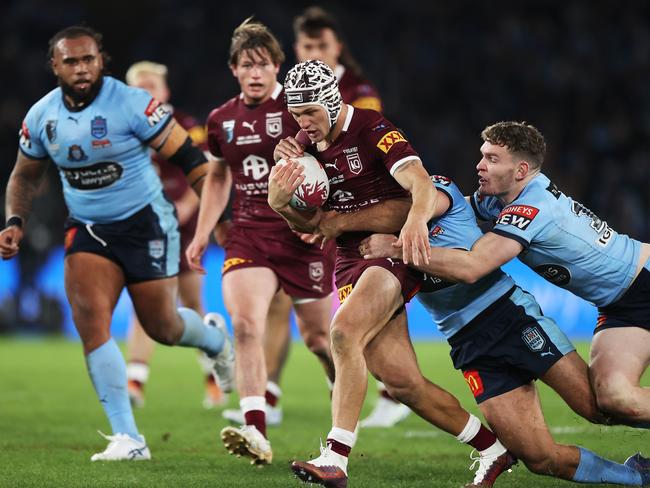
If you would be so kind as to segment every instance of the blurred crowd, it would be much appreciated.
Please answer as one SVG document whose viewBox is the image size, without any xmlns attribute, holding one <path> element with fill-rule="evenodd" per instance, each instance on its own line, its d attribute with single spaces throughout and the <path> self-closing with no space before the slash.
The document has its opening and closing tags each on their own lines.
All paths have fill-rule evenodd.
<svg viewBox="0 0 650 488">
<path fill-rule="evenodd" d="M 427 2 L 328 2 L 324 5 L 341 23 L 350 51 L 382 94 L 387 116 L 404 129 L 430 171 L 452 177 L 466 193 L 473 191 L 477 180 L 474 167 L 479 158 L 480 132 L 486 124 L 505 119 L 525 120 L 539 127 L 547 138 L 548 154 L 545 172 L 564 191 L 579 200 L 620 231 L 646 241 L 650 240 L 650 20 L 650 3 L 640 1 L 594 2 L 586 0 L 507 2 L 482 2 L 459 0 Z M 56 85 L 46 66 L 47 39 L 60 28 L 83 21 L 104 33 L 106 49 L 113 59 L 109 67 L 113 76 L 122 79 L 130 63 L 147 58 L 168 65 L 173 104 L 200 118 L 236 93 L 236 84 L 227 67 L 227 51 L 232 30 L 246 17 L 253 14 L 276 33 L 288 54 L 283 74 L 293 63 L 291 19 L 310 4 L 302 2 L 200 2 L 172 0 L 110 1 L 28 0 L 3 2 L 0 8 L 0 62 L 4 89 L 0 98 L 0 198 L 4 192 L 17 150 L 17 131 L 28 108 Z M 50 249 L 62 243 L 62 224 L 66 214 L 56 173 L 53 167 L 38 199 L 21 256 L 21 279 L 28 284 Z"/>
</svg>

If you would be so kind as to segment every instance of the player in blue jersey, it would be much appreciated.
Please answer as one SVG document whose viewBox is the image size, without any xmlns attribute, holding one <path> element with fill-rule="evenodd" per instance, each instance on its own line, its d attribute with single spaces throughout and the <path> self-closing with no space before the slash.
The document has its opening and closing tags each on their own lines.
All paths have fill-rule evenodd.
<svg viewBox="0 0 650 488">
<path fill-rule="evenodd" d="M 461 370 L 485 417 L 505 446 L 534 472 L 583 483 L 608 482 L 639 486 L 644 478 L 639 469 L 610 462 L 583 448 L 557 444 L 552 438 L 545 422 L 533 380 L 539 378 L 556 391 L 574 411 L 591 421 L 602 423 L 607 421 L 598 410 L 589 382 L 587 366 L 564 334 L 553 321 L 543 315 L 535 299 L 516 285 L 510 277 L 497 268 L 471 284 L 453 283 L 428 274 L 428 284 L 417 296 L 452 347 L 451 356 L 455 367 Z M 436 208 L 436 214 L 430 223 L 429 242 L 433 246 L 455 249 L 469 249 L 482 235 L 471 208 L 455 185 L 447 178 L 434 175 L 433 180 L 438 192 L 447 198 L 440 198 Z M 360 246 L 360 251 L 367 259 L 386 258 L 402 258 L 402 249 L 394 246 L 397 236 L 376 234 L 366 239 Z M 427 265 L 423 264 L 416 269 L 427 271 Z M 518 419 L 514 426 L 511 419 Z"/>
<path fill-rule="evenodd" d="M 24 225 L 28 219 L 35 189 L 50 160 L 57 164 L 70 217 L 66 223 L 65 252 L 65 286 L 74 321 L 82 341 L 89 374 L 114 434 L 106 437 L 109 443 L 105 450 L 92 456 L 91 460 L 150 460 L 150 451 L 135 424 L 127 391 L 126 365 L 118 347 L 109 333 L 112 312 L 123 288 L 127 287 L 141 324 L 151 337 L 164 344 L 197 347 L 215 360 L 215 368 L 226 389 L 231 387 L 233 362 L 232 349 L 223 324 L 213 318 L 205 323 L 195 311 L 186 308 L 176 309 L 179 239 L 178 226 L 173 205 L 163 195 L 161 183 L 151 163 L 149 148 L 155 149 L 162 157 L 183 168 L 190 183 L 198 191 L 207 168 L 206 158 L 161 104 L 142 89 L 132 88 L 103 74 L 105 61 L 100 34 L 87 27 L 73 26 L 59 32 L 50 39 L 50 63 L 59 85 L 30 109 L 22 125 L 18 156 L 7 187 L 6 202 L 7 226 L 0 234 L 0 256 L 7 260 L 18 253 Z"/>
<path fill-rule="evenodd" d="M 437 249 L 432 253 L 431 272 L 452 281 L 473 282 L 515 257 L 552 283 L 567 289 L 598 307 L 599 315 L 591 350 L 590 376 L 600 409 L 637 426 L 650 426 L 650 389 L 640 386 L 640 379 L 650 362 L 650 245 L 619 234 L 585 207 L 560 191 L 541 171 L 546 146 L 542 135 L 534 126 L 517 122 L 500 122 L 483 130 L 482 158 L 477 166 L 480 188 L 470 200 L 478 218 L 495 221 L 495 226 L 468 251 Z"/>
</svg>

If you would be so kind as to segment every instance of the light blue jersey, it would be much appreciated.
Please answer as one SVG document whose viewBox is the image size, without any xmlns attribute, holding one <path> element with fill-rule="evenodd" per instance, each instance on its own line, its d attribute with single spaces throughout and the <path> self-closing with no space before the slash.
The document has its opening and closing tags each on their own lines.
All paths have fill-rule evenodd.
<svg viewBox="0 0 650 488">
<path fill-rule="evenodd" d="M 436 277 L 429 276 L 417 298 L 427 310 L 443 335 L 448 339 L 460 330 L 479 314 L 516 285 L 514 281 L 498 268 L 472 285 L 446 282 Z M 482 235 L 471 208 L 455 184 L 444 176 L 432 176 L 431 178 L 438 190 L 449 198 L 450 206 L 444 215 L 430 221 L 429 240 L 431 246 L 469 250 Z"/>
<path fill-rule="evenodd" d="M 506 207 L 495 197 L 480 197 L 477 192 L 472 198 L 472 205 L 478 217 L 483 220 L 495 220 L 495 226 L 492 231 L 500 235 L 514 239 L 525 247 L 519 256 L 520 260 L 550 282 L 564 288 L 600 307 L 608 305 L 619 299 L 634 279 L 640 251 L 641 243 L 615 231 L 586 207 L 562 193 L 544 174 L 540 174 L 529 182 L 517 198 Z"/>
<path fill-rule="evenodd" d="M 57 165 L 62 183 L 64 196 L 71 217 L 86 224 L 107 223 L 126 219 L 153 201 L 162 191 L 161 182 L 152 164 L 147 143 L 158 135 L 171 119 L 171 115 L 166 108 L 144 90 L 130 87 L 112 77 L 104 76 L 102 86 L 96 98 L 81 110 L 72 112 L 64 103 L 60 87 L 47 94 L 30 109 L 22 125 L 19 148 L 26 156 L 33 159 L 51 159 Z"/>
</svg>

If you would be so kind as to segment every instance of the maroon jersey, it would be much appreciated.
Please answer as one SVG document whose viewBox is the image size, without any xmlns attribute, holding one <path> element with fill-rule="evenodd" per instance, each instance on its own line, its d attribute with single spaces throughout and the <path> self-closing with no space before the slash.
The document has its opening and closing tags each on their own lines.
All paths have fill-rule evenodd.
<svg viewBox="0 0 650 488">
<path fill-rule="evenodd" d="M 367 109 L 371 109 L 381 113 L 383 109 L 381 99 L 377 90 L 369 81 L 357 75 L 350 70 L 339 64 L 334 71 L 338 80 L 339 90 L 344 103 L 350 104 L 357 108 Z"/>
<path fill-rule="evenodd" d="M 397 128 L 380 114 L 372 110 L 356 109 L 348 105 L 348 113 L 341 133 L 326 151 L 318 152 L 314 146 L 307 148 L 323 165 L 329 179 L 330 191 L 325 206 L 340 213 L 352 212 L 388 199 L 409 197 L 409 193 L 399 185 L 392 175 L 403 164 L 419 156 Z M 349 253 L 358 257 L 358 246 L 361 240 L 368 236 L 371 232 L 344 233 L 336 239 L 340 252 Z"/>
<path fill-rule="evenodd" d="M 285 220 L 271 209 L 267 202 L 268 188 L 268 178 L 271 167 L 274 163 L 273 151 L 280 139 L 295 135 L 300 128 L 287 110 L 284 101 L 284 92 L 281 84 L 278 83 L 270 99 L 259 105 L 249 106 L 245 104 L 242 95 L 234 98 L 211 112 L 208 118 L 208 144 L 210 152 L 216 157 L 224 158 L 231 170 L 233 179 L 234 198 L 232 206 L 233 222 L 237 225 L 262 229 L 288 229 Z"/>
</svg>

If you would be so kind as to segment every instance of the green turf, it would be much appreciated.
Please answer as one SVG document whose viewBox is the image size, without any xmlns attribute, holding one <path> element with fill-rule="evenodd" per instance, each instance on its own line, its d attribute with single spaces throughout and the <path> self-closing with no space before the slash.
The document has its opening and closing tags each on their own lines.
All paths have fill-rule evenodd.
<svg viewBox="0 0 650 488">
<path fill-rule="evenodd" d="M 302 486 L 291 476 L 288 466 L 291 460 L 317 454 L 319 438 L 326 435 L 330 427 L 328 397 L 325 381 L 317 363 L 300 344 L 294 344 L 283 382 L 285 420 L 281 428 L 269 429 L 274 451 L 274 464 L 263 468 L 251 467 L 246 461 L 227 455 L 218 438 L 218 432 L 226 424 L 217 412 L 201 409 L 202 385 L 194 353 L 183 349 L 158 348 L 154 356 L 151 379 L 147 387 L 147 406 L 136 413 L 140 430 L 146 435 L 154 458 L 151 462 L 131 463 L 90 463 L 89 456 L 107 445 L 94 430 L 110 431 L 87 376 L 79 344 L 60 340 L 32 341 L 0 340 L 0 487 L 32 486 L 117 486 L 297 487 Z M 395 429 L 363 431 L 350 459 L 350 487 L 458 487 L 471 479 L 469 449 L 412 415 Z M 650 450 L 650 433 L 627 428 L 602 428 L 590 425 L 568 410 L 554 393 L 542 388 L 543 403 L 549 424 L 565 431 L 555 436 L 562 443 L 577 443 L 619 461 L 637 450 Z M 445 344 L 420 342 L 416 347 L 422 368 L 427 376 L 454 393 L 468 409 L 475 413 L 477 409 L 461 375 L 452 369 Z M 497 486 L 526 487 L 571 486 L 564 482 L 533 475 L 520 465 L 512 474 L 504 475 Z M 371 384 L 370 400 L 374 399 L 374 388 Z M 645 384 L 650 384 L 650 375 L 646 375 Z"/>
</svg>

